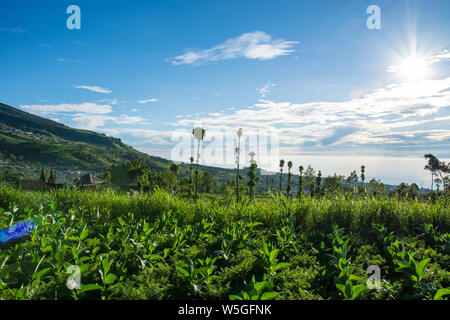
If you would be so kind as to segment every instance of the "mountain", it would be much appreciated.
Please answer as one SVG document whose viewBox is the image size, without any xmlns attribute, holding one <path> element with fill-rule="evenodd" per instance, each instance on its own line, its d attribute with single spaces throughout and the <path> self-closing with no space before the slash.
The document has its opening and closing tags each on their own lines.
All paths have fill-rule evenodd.
<svg viewBox="0 0 450 320">
<path fill-rule="evenodd" d="M 128 146 L 119 139 L 90 131 L 71 128 L 60 123 L 34 115 L 0 103 L 0 159 L 14 159 L 32 166 L 42 166 L 63 169 L 102 171 L 115 164 L 133 160 L 144 157 L 148 159 L 152 168 L 169 167 L 170 161 L 156 157 L 151 157 Z"/>
</svg>

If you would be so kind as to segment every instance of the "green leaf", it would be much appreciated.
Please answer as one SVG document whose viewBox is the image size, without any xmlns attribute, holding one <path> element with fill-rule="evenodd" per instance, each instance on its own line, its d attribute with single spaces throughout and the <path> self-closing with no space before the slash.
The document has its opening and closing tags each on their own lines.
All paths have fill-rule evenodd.
<svg viewBox="0 0 450 320">
<path fill-rule="evenodd" d="M 286 262 L 284 262 L 277 264 L 273 269 L 273 271 L 276 271 L 282 269 L 289 268 L 290 266 L 290 264 Z"/>
<path fill-rule="evenodd" d="M 446 295 L 450 295 L 450 288 L 441 288 L 443 289 L 438 289 L 434 297 L 433 296 L 433 300 L 441 300 L 442 297 Z"/>
<path fill-rule="evenodd" d="M 35 274 L 34 279 L 37 279 L 42 277 L 48 273 L 50 272 L 51 268 L 49 267 L 50 268 L 46 268 L 41 270 Z"/>
<path fill-rule="evenodd" d="M 185 270 L 182 266 L 178 265 L 176 265 L 176 269 L 182 273 L 185 277 L 189 277 L 189 272 Z"/>
<path fill-rule="evenodd" d="M 366 290 L 367 288 L 367 286 L 365 285 L 356 285 L 358 286 L 353 286 L 352 289 L 352 294 L 351 299 L 354 300 L 358 295 L 360 293 Z"/>
<path fill-rule="evenodd" d="M 89 233 L 88 229 L 86 229 L 82 231 L 80 235 L 80 239 L 83 240 L 87 237 Z"/>
<path fill-rule="evenodd" d="M 74 244 L 72 248 L 72 253 L 75 260 L 78 260 L 78 250 Z"/>
<path fill-rule="evenodd" d="M 345 285 L 340 284 L 336 284 L 337 289 L 340 290 L 345 296 Z"/>
<path fill-rule="evenodd" d="M 254 288 L 259 294 L 262 291 L 267 284 L 267 282 L 263 281 L 264 282 L 259 282 L 254 284 Z"/>
<path fill-rule="evenodd" d="M 430 260 L 430 258 L 426 258 L 428 259 L 424 259 L 417 264 L 416 267 L 416 271 L 420 278 L 424 276 L 424 271 L 426 266 Z"/>
<path fill-rule="evenodd" d="M 271 251 L 269 255 L 269 259 L 271 264 L 275 264 L 277 262 L 275 261 L 277 256 L 279 252 L 279 250 L 277 249 L 275 249 Z"/>
<path fill-rule="evenodd" d="M 111 284 L 115 282 L 117 280 L 117 276 L 115 274 L 109 273 L 104 279 L 104 281 L 103 281 L 105 285 Z"/>
<path fill-rule="evenodd" d="M 81 290 L 80 288 L 79 293 L 82 293 L 87 291 L 98 290 L 103 290 L 104 288 L 104 287 L 97 284 L 88 284 L 86 285 L 82 285 Z"/>
<path fill-rule="evenodd" d="M 164 259 L 161 255 L 155 254 L 153 254 L 150 256 L 151 260 L 164 260 Z"/>
<path fill-rule="evenodd" d="M 243 300 L 242 297 L 241 297 L 237 295 L 229 295 L 229 299 L 232 300 Z"/>
<path fill-rule="evenodd" d="M 122 227 L 125 225 L 125 221 L 120 217 L 118 217 L 119 222 Z"/>
<path fill-rule="evenodd" d="M 110 271 L 110 263 L 105 257 L 102 261 L 103 270 L 105 275 Z"/>
<path fill-rule="evenodd" d="M 0 271 L 0 280 L 1 280 L 8 275 L 8 274 L 16 271 L 18 267 L 18 264 L 11 264 L 9 265 L 5 265 Z"/>
<path fill-rule="evenodd" d="M 354 274 L 351 274 L 349 278 L 351 280 L 358 281 L 362 281 L 364 280 L 360 277 Z"/>
<path fill-rule="evenodd" d="M 275 292 L 265 292 L 265 294 L 264 292 L 260 298 L 262 300 L 273 300 L 277 295 L 277 293 Z"/>
</svg>

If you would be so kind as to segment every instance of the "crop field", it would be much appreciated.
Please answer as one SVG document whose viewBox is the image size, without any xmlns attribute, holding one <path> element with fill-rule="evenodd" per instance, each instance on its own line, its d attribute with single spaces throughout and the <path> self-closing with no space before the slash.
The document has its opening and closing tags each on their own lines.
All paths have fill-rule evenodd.
<svg viewBox="0 0 450 320">
<path fill-rule="evenodd" d="M 52 192 L 25 192 L 6 185 L 0 185 L 0 230 L 33 218 L 37 227 L 24 237 L 0 244 L 0 299 L 269 299 L 306 300 L 313 299 L 360 300 L 447 299 L 450 292 L 450 206 L 446 198 L 425 202 L 403 199 L 345 194 L 318 198 L 304 197 L 300 199 L 271 196 L 236 203 L 219 196 L 200 197 L 197 201 L 178 197 L 160 189 L 151 193 L 129 194 L 106 191 L 59 190 Z"/>
</svg>

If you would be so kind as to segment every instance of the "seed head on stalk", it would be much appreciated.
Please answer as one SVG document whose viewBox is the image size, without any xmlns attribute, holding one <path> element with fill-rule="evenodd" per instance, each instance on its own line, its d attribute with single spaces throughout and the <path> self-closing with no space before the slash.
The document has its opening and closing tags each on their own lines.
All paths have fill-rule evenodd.
<svg viewBox="0 0 450 320">
<path fill-rule="evenodd" d="M 197 154 L 197 158 L 195 174 L 196 185 L 195 194 L 195 199 L 197 199 L 198 193 L 198 170 L 200 154 L 200 143 L 204 138 L 206 133 L 205 129 L 198 127 L 197 127 L 192 130 L 192 133 L 194 137 L 198 142 Z"/>
<path fill-rule="evenodd" d="M 237 158 L 236 159 L 237 166 L 236 179 L 236 199 L 238 203 L 239 201 L 239 171 L 240 153 L 240 138 L 242 137 L 243 133 L 243 129 L 241 128 L 240 127 L 236 133 L 238 138 L 238 146 L 236 149 Z"/>
</svg>

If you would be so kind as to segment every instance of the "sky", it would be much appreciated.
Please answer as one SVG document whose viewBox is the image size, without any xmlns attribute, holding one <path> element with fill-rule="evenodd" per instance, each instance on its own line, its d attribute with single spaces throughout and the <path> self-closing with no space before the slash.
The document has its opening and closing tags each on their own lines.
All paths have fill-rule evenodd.
<svg viewBox="0 0 450 320">
<path fill-rule="evenodd" d="M 235 167 L 236 130 L 242 128 L 240 164 L 249 165 L 249 151 L 255 151 L 254 159 L 262 169 L 276 171 L 280 159 L 293 162 L 294 167 L 311 165 L 325 176 L 335 173 L 347 176 L 365 164 L 367 179 L 375 178 L 391 184 L 416 182 L 420 186 L 429 187 L 432 178 L 424 169 L 424 153 L 432 153 L 442 160 L 450 161 L 450 2 L 446 0 L 409 1 L 403 0 L 306 1 L 294 0 L 239 0 L 220 1 L 206 0 L 100 1 L 0 0 L 0 102 L 75 127 L 103 133 L 117 137 L 141 151 L 177 161 L 187 162 L 197 144 L 191 133 L 194 127 L 205 127 L 206 135 L 201 146 L 200 163 L 222 167 Z M 75 11 L 67 9 L 71 4 L 79 7 L 79 30 Z M 374 4 L 379 10 L 369 10 Z"/>
</svg>

